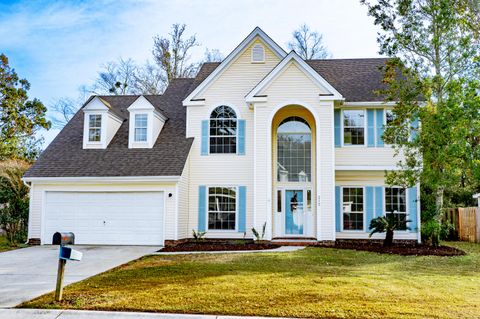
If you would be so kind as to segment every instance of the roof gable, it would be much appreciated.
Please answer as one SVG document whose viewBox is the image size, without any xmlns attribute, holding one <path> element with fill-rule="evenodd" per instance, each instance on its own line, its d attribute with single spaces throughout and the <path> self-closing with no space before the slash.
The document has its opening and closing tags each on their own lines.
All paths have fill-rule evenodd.
<svg viewBox="0 0 480 319">
<path fill-rule="evenodd" d="M 85 111 L 107 111 L 111 109 L 112 109 L 111 105 L 106 101 L 98 96 L 94 96 L 91 100 L 87 102 L 83 109 Z"/>
<path fill-rule="evenodd" d="M 329 83 L 300 57 L 295 51 L 291 51 L 282 61 L 249 92 L 245 98 L 246 102 L 249 103 L 255 102 L 261 93 L 287 69 L 293 63 L 311 80 L 320 88 L 319 99 L 338 100 L 343 100 L 343 96 Z"/>
<path fill-rule="evenodd" d="M 183 100 L 183 105 L 195 105 L 196 99 L 201 92 L 202 92 L 230 66 L 236 59 L 239 56 L 257 39 L 261 40 L 277 57 L 282 58 L 286 57 L 286 52 L 277 44 L 262 30 L 257 26 L 214 70 Z"/>
</svg>

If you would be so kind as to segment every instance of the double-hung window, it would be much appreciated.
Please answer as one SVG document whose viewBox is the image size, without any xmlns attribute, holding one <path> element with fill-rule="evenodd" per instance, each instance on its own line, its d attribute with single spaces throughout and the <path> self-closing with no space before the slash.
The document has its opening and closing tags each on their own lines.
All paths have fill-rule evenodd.
<svg viewBox="0 0 480 319">
<path fill-rule="evenodd" d="M 364 110 L 343 110 L 343 145 L 364 145 L 365 137 L 365 114 Z"/>
<path fill-rule="evenodd" d="M 208 187 L 208 230 L 236 230 L 237 201 L 237 187 Z"/>
<path fill-rule="evenodd" d="M 135 122 L 134 137 L 134 141 L 137 142 L 146 142 L 147 140 L 147 135 L 148 115 L 146 114 L 135 114 Z"/>
<path fill-rule="evenodd" d="M 385 188 L 385 206 L 386 214 L 392 214 L 399 220 L 401 225 L 398 230 L 407 230 L 406 220 L 407 215 L 406 210 L 407 212 L 406 197 L 406 188 L 393 187 L 391 188 Z"/>
<path fill-rule="evenodd" d="M 88 141 L 91 142 L 100 142 L 101 140 L 101 133 L 102 115 L 96 114 L 90 114 L 89 117 L 89 122 Z"/>
<path fill-rule="evenodd" d="M 233 109 L 228 106 L 222 105 L 213 110 L 210 117 L 210 137 L 209 141 L 210 147 L 210 153 L 235 154 L 237 150 L 237 117 Z"/>
<path fill-rule="evenodd" d="M 343 230 L 364 230 L 364 191 L 362 187 L 343 187 L 342 201 L 343 205 Z"/>
<path fill-rule="evenodd" d="M 396 117 L 393 111 L 394 110 L 388 109 L 386 110 L 385 111 L 385 127 L 392 126 L 393 124 L 396 119 Z M 401 135 L 402 134 L 397 134 L 394 139 L 393 142 L 396 143 L 405 142 L 407 138 L 406 137 Z"/>
</svg>

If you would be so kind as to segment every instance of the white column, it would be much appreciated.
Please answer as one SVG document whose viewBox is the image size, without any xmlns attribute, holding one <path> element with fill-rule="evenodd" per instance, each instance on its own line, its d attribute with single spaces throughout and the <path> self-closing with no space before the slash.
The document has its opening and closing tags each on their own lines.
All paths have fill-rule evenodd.
<svg viewBox="0 0 480 319">
<path fill-rule="evenodd" d="M 334 101 L 320 101 L 317 109 L 317 113 L 319 118 L 316 124 L 316 138 L 317 156 L 316 160 L 317 178 L 317 240 L 335 240 L 335 159 L 334 136 Z"/>
</svg>

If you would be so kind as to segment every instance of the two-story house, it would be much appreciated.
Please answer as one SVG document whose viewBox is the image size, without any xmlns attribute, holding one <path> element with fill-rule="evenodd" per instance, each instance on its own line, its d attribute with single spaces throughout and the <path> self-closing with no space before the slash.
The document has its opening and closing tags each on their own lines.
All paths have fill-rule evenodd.
<svg viewBox="0 0 480 319">
<path fill-rule="evenodd" d="M 382 140 L 383 127 L 392 117 L 391 106 L 375 93 L 382 85 L 384 58 L 304 60 L 294 52 L 287 53 L 260 29 L 256 28 L 220 63 L 204 63 L 196 78 L 185 78 L 172 81 L 162 96 L 92 96 L 46 149 L 24 178 L 31 188 L 30 199 L 29 241 L 33 243 L 49 244 L 55 231 L 73 231 L 79 244 L 163 245 L 192 236 L 192 230 L 205 231 L 207 238 L 252 238 L 251 228 L 261 229 L 266 222 L 266 239 L 276 241 L 312 240 L 331 242 L 340 239 L 368 239 L 370 219 L 390 213 L 403 220 L 408 216 L 410 229 L 396 231 L 395 239 L 419 240 L 420 211 L 418 186 L 407 189 L 386 186 L 385 171 L 397 168 L 393 149 Z"/>
</svg>

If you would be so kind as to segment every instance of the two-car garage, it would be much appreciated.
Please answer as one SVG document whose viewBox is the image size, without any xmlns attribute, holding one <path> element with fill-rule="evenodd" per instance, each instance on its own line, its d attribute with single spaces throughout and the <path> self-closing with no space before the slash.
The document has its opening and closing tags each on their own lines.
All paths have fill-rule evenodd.
<svg viewBox="0 0 480 319">
<path fill-rule="evenodd" d="M 121 245 L 163 245 L 165 229 L 165 191 L 134 191 L 130 192 L 120 191 L 44 191 L 43 196 L 43 216 L 42 243 L 47 244 L 51 242 L 52 235 L 58 231 L 70 231 L 75 233 L 76 244 Z"/>
</svg>

